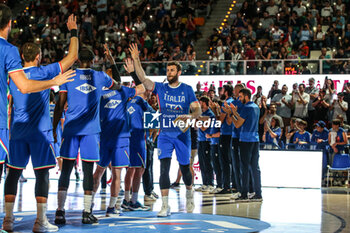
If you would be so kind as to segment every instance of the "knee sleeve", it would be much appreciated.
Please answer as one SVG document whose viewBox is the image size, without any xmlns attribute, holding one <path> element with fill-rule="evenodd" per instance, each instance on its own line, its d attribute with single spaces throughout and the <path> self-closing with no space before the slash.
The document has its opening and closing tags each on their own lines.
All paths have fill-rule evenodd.
<svg viewBox="0 0 350 233">
<path fill-rule="evenodd" d="M 182 174 L 183 180 L 186 186 L 191 186 L 192 184 L 192 175 L 190 169 L 190 165 L 180 165 L 180 169 Z"/>
<path fill-rule="evenodd" d="M 160 172 L 160 177 L 159 181 L 160 189 L 169 189 L 170 187 L 170 180 L 169 175 L 171 160 L 171 158 L 165 158 L 160 160 L 161 171 Z"/>
<path fill-rule="evenodd" d="M 83 182 L 83 187 L 84 191 L 93 191 L 93 169 L 94 163 L 92 162 L 88 162 L 82 161 L 82 165 L 84 177 Z"/>
<path fill-rule="evenodd" d="M 5 195 L 16 195 L 17 193 L 17 191 L 18 181 L 21 175 L 23 170 L 21 169 L 17 169 L 9 168 L 9 171 L 6 178 L 5 185 Z"/>
<path fill-rule="evenodd" d="M 59 180 L 59 188 L 64 188 L 68 189 L 69 185 L 70 177 L 74 164 L 75 160 L 74 161 L 72 160 L 63 159 L 62 168 L 61 174 Z"/>
<path fill-rule="evenodd" d="M 35 170 L 36 181 L 35 188 L 35 196 L 38 197 L 43 197 L 47 198 L 48 197 L 49 183 L 49 169 L 47 168 L 45 169 L 43 169 Z"/>
</svg>

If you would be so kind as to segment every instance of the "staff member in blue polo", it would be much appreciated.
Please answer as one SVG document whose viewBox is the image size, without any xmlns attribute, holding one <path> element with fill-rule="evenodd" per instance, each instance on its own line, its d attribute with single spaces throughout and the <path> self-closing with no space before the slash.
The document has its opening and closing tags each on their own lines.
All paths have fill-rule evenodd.
<svg viewBox="0 0 350 233">
<path fill-rule="evenodd" d="M 242 196 L 235 200 L 238 202 L 253 201 L 262 201 L 261 188 L 261 177 L 259 165 L 259 136 L 258 132 L 259 118 L 260 111 L 258 106 L 254 103 L 250 101 L 251 99 L 251 90 L 244 88 L 239 91 L 239 98 L 243 105 L 241 106 L 240 115 L 237 111 L 237 107 L 232 104 L 230 106 L 232 111 L 230 115 L 233 123 L 236 128 L 240 128 L 240 152 L 242 164 L 241 171 L 242 169 L 242 187 L 240 191 Z M 255 195 L 248 200 L 249 180 L 249 169 L 251 169 Z"/>
</svg>

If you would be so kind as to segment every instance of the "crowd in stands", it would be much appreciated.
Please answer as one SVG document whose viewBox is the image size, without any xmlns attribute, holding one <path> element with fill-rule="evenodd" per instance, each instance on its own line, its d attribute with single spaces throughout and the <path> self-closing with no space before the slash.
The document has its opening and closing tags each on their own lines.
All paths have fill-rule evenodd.
<svg viewBox="0 0 350 233">
<path fill-rule="evenodd" d="M 253 1 L 245 1 L 239 11 L 232 18 L 225 22 L 222 28 L 214 28 L 213 33 L 208 39 L 208 45 L 210 53 L 209 58 L 214 61 L 227 60 L 232 61 L 219 63 L 212 68 L 212 74 L 226 74 L 231 69 L 231 73 L 243 73 L 243 64 L 238 60 L 245 60 L 296 59 L 305 61 L 285 62 L 284 67 L 281 62 L 276 61 L 248 62 L 247 67 L 247 73 L 256 74 L 283 74 L 285 67 L 293 67 L 296 73 L 305 74 L 311 73 L 312 68 L 305 59 L 330 59 L 335 58 L 342 59 L 350 57 L 350 0 L 328 0 L 324 1 L 314 0 L 307 1 L 303 0 L 257 0 Z M 350 73 L 350 61 L 324 61 L 322 73 Z M 316 56 L 309 56 L 314 50 L 319 51 Z M 314 72 L 320 71 L 314 68 Z"/>
<path fill-rule="evenodd" d="M 141 61 L 169 61 L 173 60 L 186 61 L 195 61 L 196 55 L 193 46 L 200 34 L 196 20 L 198 16 L 210 17 L 212 0 L 198 0 L 188 1 L 176 0 L 172 1 L 168 0 L 128 0 L 124 1 L 100 0 L 42 0 L 40 1 L 31 1 L 30 5 L 17 19 L 11 34 L 11 42 L 19 47 L 27 41 L 40 43 L 43 57 L 43 64 L 48 64 L 62 59 L 68 49 L 69 33 L 66 28 L 65 23 L 69 15 L 73 13 L 78 18 L 79 35 L 81 47 L 89 47 L 95 54 L 95 68 L 105 70 L 105 60 L 103 54 L 103 44 L 107 42 L 116 62 L 123 62 L 125 58 L 131 57 L 127 46 L 131 43 L 137 43 L 141 52 Z M 157 65 L 147 66 L 147 74 L 159 73 L 164 74 L 163 67 Z M 122 64 L 120 68 L 123 72 Z"/>
</svg>

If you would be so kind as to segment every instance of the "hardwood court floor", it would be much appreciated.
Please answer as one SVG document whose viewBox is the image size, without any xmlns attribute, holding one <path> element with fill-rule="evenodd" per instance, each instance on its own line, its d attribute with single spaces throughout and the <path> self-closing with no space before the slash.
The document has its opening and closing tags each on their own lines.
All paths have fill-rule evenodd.
<svg viewBox="0 0 350 233">
<path fill-rule="evenodd" d="M 217 196 L 195 192 L 195 213 L 242 217 L 260 220 L 269 223 L 271 227 L 262 231 L 267 233 L 294 232 L 350 232 L 350 189 L 343 188 L 319 189 L 302 189 L 280 188 L 263 188 L 263 197 L 264 199 L 262 203 L 236 203 L 229 199 L 229 195 L 223 195 Z M 29 179 L 27 183 L 20 183 L 18 189 L 18 194 L 15 206 L 15 212 L 28 211 L 32 211 L 36 209 L 36 205 L 34 197 L 34 179 Z M 71 180 L 66 207 L 67 210 L 82 210 L 83 206 L 83 196 L 82 183 L 76 183 Z M 169 201 L 173 212 L 185 212 L 185 187 L 181 186 L 180 190 L 171 190 Z M 57 206 L 57 180 L 51 180 L 48 210 L 55 210 Z M 109 190 L 107 195 L 96 195 L 94 210 L 105 210 L 109 202 Z M 159 198 L 152 206 L 152 211 L 158 211 L 161 207 L 161 201 Z M 4 202 L 2 197 L 0 200 L 0 213 L 4 213 Z M 155 185 L 155 192 L 160 193 L 158 185 Z M 140 198 L 142 204 L 143 202 L 143 193 L 140 191 Z M 1 184 L 0 193 L 3 194 L 3 186 Z"/>
</svg>

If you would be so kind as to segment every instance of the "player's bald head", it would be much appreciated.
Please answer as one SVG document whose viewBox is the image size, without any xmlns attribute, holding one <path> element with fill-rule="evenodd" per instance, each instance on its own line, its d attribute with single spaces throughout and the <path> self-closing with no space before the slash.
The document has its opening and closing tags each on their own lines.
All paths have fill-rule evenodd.
<svg viewBox="0 0 350 233">
<path fill-rule="evenodd" d="M 10 8 L 6 5 L 4 4 L 0 4 L 0 30 L 1 30 L 5 29 L 8 24 L 10 21 L 12 17 L 12 12 Z"/>
</svg>

